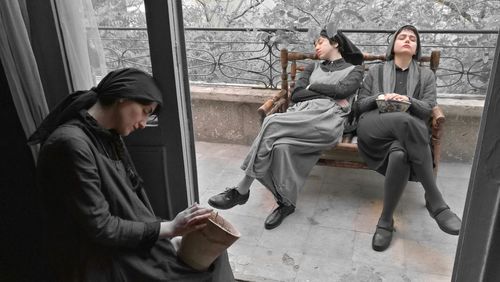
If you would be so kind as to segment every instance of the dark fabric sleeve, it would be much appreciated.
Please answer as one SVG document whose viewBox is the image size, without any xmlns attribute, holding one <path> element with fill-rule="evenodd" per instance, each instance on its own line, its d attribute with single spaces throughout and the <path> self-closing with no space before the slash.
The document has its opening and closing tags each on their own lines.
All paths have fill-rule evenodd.
<svg viewBox="0 0 500 282">
<path fill-rule="evenodd" d="M 161 223 L 162 222 L 159 221 L 155 222 L 151 222 L 145 223 L 144 237 L 141 241 L 139 245 L 139 247 L 146 249 L 148 249 L 152 248 L 155 244 L 159 237 L 160 228 Z"/>
<path fill-rule="evenodd" d="M 343 99 L 347 98 L 356 92 L 360 87 L 363 76 L 363 66 L 356 66 L 346 77 L 337 83 L 332 85 L 326 84 L 310 84 L 309 90 L 316 92 L 334 99 Z"/>
<path fill-rule="evenodd" d="M 52 166 L 57 167 L 59 176 L 55 186 L 59 188 L 64 205 L 77 223 L 92 241 L 103 245 L 134 248 L 148 247 L 152 246 L 152 242 L 157 240 L 159 233 L 159 222 L 150 223 L 127 220 L 114 216 L 110 213 L 108 203 L 100 188 L 101 180 L 94 155 L 86 142 L 75 137 L 70 137 L 54 145 L 51 153 L 53 157 Z"/>
<path fill-rule="evenodd" d="M 359 114 L 370 111 L 377 108 L 376 99 L 378 92 L 373 91 L 375 75 L 377 74 L 377 68 L 373 68 L 368 71 L 367 77 L 365 77 L 358 95 L 358 99 L 357 102 Z"/>
<path fill-rule="evenodd" d="M 315 65 L 313 62 L 305 67 L 304 71 L 300 73 L 296 81 L 295 86 L 291 94 L 291 100 L 295 103 L 323 96 L 319 93 L 306 89 L 309 84 L 309 79 L 314 69 Z"/>
<path fill-rule="evenodd" d="M 436 93 L 436 83 L 434 74 L 432 72 L 425 69 L 421 69 L 422 73 L 422 78 L 420 84 L 422 88 L 419 93 L 422 97 L 414 97 L 410 98 L 411 105 L 409 109 L 410 114 L 414 115 L 425 121 L 426 121 L 431 117 L 433 107 L 437 104 L 436 101 L 437 94 Z"/>
</svg>

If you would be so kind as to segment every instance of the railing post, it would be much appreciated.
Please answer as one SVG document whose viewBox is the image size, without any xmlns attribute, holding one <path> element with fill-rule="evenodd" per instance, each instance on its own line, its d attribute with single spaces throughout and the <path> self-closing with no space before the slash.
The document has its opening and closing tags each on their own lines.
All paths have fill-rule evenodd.
<svg viewBox="0 0 500 282">
<path fill-rule="evenodd" d="M 275 43 L 271 44 L 273 45 L 266 44 L 268 48 L 269 58 L 269 63 L 268 61 L 269 67 L 269 78 L 268 76 L 269 82 L 269 88 L 273 88 L 273 71 L 272 64 L 273 66 L 272 57 L 272 49 L 275 45 Z"/>
<path fill-rule="evenodd" d="M 288 57 L 288 51 L 286 48 L 282 48 L 280 51 L 281 72 L 281 89 L 288 91 L 288 80 L 287 82 L 288 77 L 287 73 Z"/>
</svg>

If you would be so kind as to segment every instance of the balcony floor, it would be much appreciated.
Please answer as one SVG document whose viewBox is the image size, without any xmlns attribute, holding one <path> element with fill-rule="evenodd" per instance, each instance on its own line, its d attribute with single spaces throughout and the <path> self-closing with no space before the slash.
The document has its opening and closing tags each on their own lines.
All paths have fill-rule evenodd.
<svg viewBox="0 0 500 282">
<path fill-rule="evenodd" d="M 383 177 L 373 171 L 315 166 L 299 196 L 296 211 L 274 230 L 264 230 L 265 217 L 276 207 L 272 194 L 257 181 L 252 184 L 250 199 L 246 204 L 218 212 L 236 226 L 243 236 L 228 249 L 232 269 L 237 279 L 249 281 L 424 281 L 450 281 L 458 237 L 449 235 L 440 230 L 424 206 L 423 189 L 419 183 L 410 182 L 402 197 L 395 214 L 395 232 L 391 246 L 384 252 L 374 252 L 371 247 L 371 240 L 382 206 L 383 188 Z M 209 197 L 237 184 L 243 175 L 240 165 L 248 150 L 249 146 L 216 143 L 196 142 L 200 202 L 205 206 Z M 461 217 L 468 187 L 471 165 L 459 163 L 442 163 L 438 177 L 438 184 L 449 206 Z"/>
</svg>

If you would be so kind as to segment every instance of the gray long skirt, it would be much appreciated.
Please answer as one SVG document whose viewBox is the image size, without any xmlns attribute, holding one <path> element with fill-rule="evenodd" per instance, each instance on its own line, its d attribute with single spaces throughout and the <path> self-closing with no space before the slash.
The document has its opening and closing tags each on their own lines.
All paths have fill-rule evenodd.
<svg viewBox="0 0 500 282">
<path fill-rule="evenodd" d="M 260 131 L 253 143 L 241 167 L 248 176 L 255 178 L 271 191 L 277 200 L 288 205 L 296 205 L 297 196 L 310 172 L 321 156 L 321 151 L 336 145 L 342 137 L 346 113 L 335 101 L 328 99 L 315 99 L 307 101 L 300 102 L 288 108 L 287 112 L 274 114 L 265 118 Z"/>
<path fill-rule="evenodd" d="M 405 152 L 409 163 L 413 163 L 420 164 L 425 163 L 432 158 L 430 147 L 430 134 L 429 129 L 424 121 L 406 112 L 401 112 L 379 113 L 378 108 L 362 115 L 359 120 L 357 130 L 359 152 L 361 156 L 365 161 L 370 169 L 374 170 L 385 176 L 390 152 L 397 150 L 401 150 Z M 417 180 L 412 170 L 409 177 L 412 182 Z"/>
</svg>

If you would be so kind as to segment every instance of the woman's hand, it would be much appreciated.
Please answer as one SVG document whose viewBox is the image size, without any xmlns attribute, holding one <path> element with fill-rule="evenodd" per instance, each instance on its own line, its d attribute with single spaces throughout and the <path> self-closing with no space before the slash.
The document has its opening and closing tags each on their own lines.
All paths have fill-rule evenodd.
<svg viewBox="0 0 500 282">
<path fill-rule="evenodd" d="M 177 214 L 175 218 L 171 221 L 161 222 L 159 238 L 171 238 L 177 236 L 182 236 L 187 234 L 192 231 L 204 228 L 206 225 L 207 219 L 211 216 L 212 209 L 208 208 L 202 207 L 195 202 L 192 206 Z"/>
<path fill-rule="evenodd" d="M 409 102 L 409 97 L 405 95 L 401 95 L 396 93 L 387 93 L 385 94 L 381 94 L 383 95 L 385 100 L 391 100 L 402 101 Z"/>
</svg>

